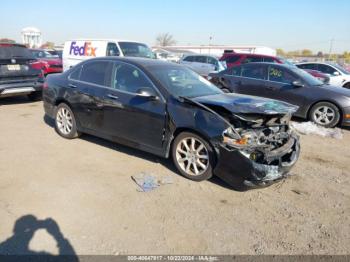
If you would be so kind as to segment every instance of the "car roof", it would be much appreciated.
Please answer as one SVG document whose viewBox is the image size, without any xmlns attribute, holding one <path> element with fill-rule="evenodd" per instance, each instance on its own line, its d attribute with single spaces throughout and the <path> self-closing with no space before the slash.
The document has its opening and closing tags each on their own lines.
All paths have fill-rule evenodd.
<svg viewBox="0 0 350 262">
<path fill-rule="evenodd" d="M 227 56 L 233 56 L 237 55 L 239 56 L 246 55 L 250 56 L 263 57 L 274 58 L 278 58 L 280 57 L 269 55 L 260 54 L 250 53 L 225 53 L 222 55 Z"/>
<path fill-rule="evenodd" d="M 202 56 L 211 57 L 217 59 L 218 59 L 218 56 L 217 56 L 210 54 L 202 54 L 192 53 L 188 53 L 184 55 L 183 58 L 190 56 Z"/>
<path fill-rule="evenodd" d="M 144 43 L 140 41 L 136 41 L 124 39 L 116 39 L 110 38 L 106 39 L 90 38 L 78 38 L 74 39 L 71 39 L 65 42 L 80 41 L 93 41 L 110 42 L 124 42 L 139 43 L 143 44 Z"/>
<path fill-rule="evenodd" d="M 23 44 L 16 43 L 4 42 L 0 42 L 0 46 L 12 46 L 25 47 L 25 48 L 27 47 Z"/>
<path fill-rule="evenodd" d="M 247 63 L 239 65 L 237 66 L 240 66 L 245 65 L 243 66 L 250 65 L 271 65 L 279 67 L 287 68 L 288 69 L 295 68 L 294 66 L 286 64 L 275 63 L 271 62 L 249 62 L 251 63 Z"/>
<path fill-rule="evenodd" d="M 113 57 L 110 56 L 106 57 L 100 57 L 87 60 L 85 62 L 102 60 L 107 61 L 105 60 L 112 61 L 118 61 L 125 62 L 142 67 L 146 67 L 144 68 L 155 66 L 172 66 L 176 67 L 176 66 L 180 67 L 182 66 L 176 63 L 160 60 L 147 58 L 131 57 Z"/>
</svg>

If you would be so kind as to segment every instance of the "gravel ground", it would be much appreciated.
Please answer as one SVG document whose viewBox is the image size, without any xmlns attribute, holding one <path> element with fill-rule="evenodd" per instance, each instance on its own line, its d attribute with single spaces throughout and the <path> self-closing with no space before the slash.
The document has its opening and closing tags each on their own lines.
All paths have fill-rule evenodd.
<svg viewBox="0 0 350 262">
<path fill-rule="evenodd" d="M 62 242 L 59 232 L 68 240 L 76 254 L 266 254 L 349 254 L 350 246 L 350 168 L 348 164 L 350 157 L 350 131 L 343 129 L 344 137 L 340 140 L 310 135 L 301 137 L 302 148 L 301 157 L 289 178 L 267 188 L 245 192 L 234 191 L 216 179 L 199 183 L 193 182 L 176 174 L 170 162 L 148 154 L 86 135 L 76 140 L 65 140 L 57 135 L 49 122 L 45 121 L 41 102 L 29 102 L 24 98 L 9 98 L 0 101 L 0 219 L 0 248 L 15 242 L 15 251 L 23 250 L 44 251 L 52 253 L 69 252 L 67 248 L 58 249 L 55 242 Z M 170 175 L 174 183 L 162 186 L 151 192 L 145 193 L 138 192 L 136 185 L 130 177 L 141 172 L 152 173 L 160 178 Z M 40 221 L 50 217 L 60 227 L 55 229 L 50 223 L 28 222 L 26 215 L 32 215 Z M 16 234 L 14 236 L 14 226 L 17 220 Z"/>
</svg>

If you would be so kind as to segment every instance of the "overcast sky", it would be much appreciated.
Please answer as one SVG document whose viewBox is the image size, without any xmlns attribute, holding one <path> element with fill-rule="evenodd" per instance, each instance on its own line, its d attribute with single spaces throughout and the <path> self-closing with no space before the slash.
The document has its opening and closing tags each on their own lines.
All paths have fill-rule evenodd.
<svg viewBox="0 0 350 262">
<path fill-rule="evenodd" d="M 52 41 L 58 44 L 72 38 L 84 37 L 95 38 L 115 38 L 141 41 L 153 46 L 156 37 L 159 33 L 170 32 L 180 45 L 194 44 L 199 45 L 209 43 L 209 37 L 213 37 L 212 44 L 244 45 L 261 45 L 288 50 L 307 48 L 315 52 L 319 51 L 328 52 L 330 47 L 330 40 L 334 39 L 333 51 L 339 52 L 350 51 L 350 0 L 310 0 L 306 1 L 298 0 L 214 0 L 100 0 L 86 1 L 74 0 L 43 1 L 35 0 L 28 1 L 18 0 L 1 0 L 0 38 L 6 37 L 21 41 L 20 31 L 23 27 L 33 26 L 39 28 L 42 32 L 44 41 Z"/>
</svg>

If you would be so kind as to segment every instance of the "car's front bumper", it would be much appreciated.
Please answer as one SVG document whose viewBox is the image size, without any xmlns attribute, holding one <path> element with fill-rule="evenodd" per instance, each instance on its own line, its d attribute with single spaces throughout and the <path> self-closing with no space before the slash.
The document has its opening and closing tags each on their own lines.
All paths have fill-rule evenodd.
<svg viewBox="0 0 350 262">
<path fill-rule="evenodd" d="M 269 156 L 270 160 L 275 160 L 272 162 L 279 164 L 269 165 L 260 164 L 250 159 L 237 149 L 230 148 L 224 145 L 220 145 L 219 156 L 218 163 L 214 171 L 215 174 L 230 185 L 235 187 L 244 185 L 250 188 L 267 186 L 286 177 L 291 169 L 295 164 L 299 157 L 300 149 L 299 138 L 294 134 L 286 145 L 271 152 Z"/>
<path fill-rule="evenodd" d="M 341 125 L 344 126 L 350 126 L 350 107 L 346 107 L 342 109 L 343 117 L 342 116 L 342 121 Z"/>
<path fill-rule="evenodd" d="M 20 95 L 24 95 L 29 94 L 33 92 L 42 91 L 43 83 L 44 82 L 22 82 L 7 84 L 1 84 L 0 87 L 0 98 Z"/>
</svg>

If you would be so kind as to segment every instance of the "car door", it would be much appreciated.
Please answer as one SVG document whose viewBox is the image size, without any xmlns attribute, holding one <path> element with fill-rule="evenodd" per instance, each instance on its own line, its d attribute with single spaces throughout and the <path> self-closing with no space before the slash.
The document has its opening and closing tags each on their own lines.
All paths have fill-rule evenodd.
<svg viewBox="0 0 350 262">
<path fill-rule="evenodd" d="M 338 70 L 333 67 L 329 65 L 323 64 L 318 64 L 318 71 L 322 72 L 322 73 L 326 74 L 330 77 L 330 81 L 328 82 L 332 85 L 337 86 L 342 86 L 343 84 L 344 77 L 342 75 Z"/>
<path fill-rule="evenodd" d="M 233 91 L 242 94 L 261 96 L 264 88 L 264 83 L 267 78 L 266 67 L 264 64 L 247 64 L 241 66 L 241 77 L 235 77 L 231 79 L 231 84 Z"/>
<path fill-rule="evenodd" d="M 108 86 L 108 73 L 111 69 L 111 63 L 107 61 L 98 61 L 94 62 L 88 62 L 76 68 L 68 78 L 68 87 L 70 102 L 81 126 L 86 129 L 93 130 L 98 130 L 100 127 L 103 105 L 104 87 Z"/>
<path fill-rule="evenodd" d="M 163 143 L 163 135 L 165 126 L 166 106 L 165 101 L 155 86 L 142 70 L 133 65 L 123 62 L 114 62 L 111 78 L 111 86 L 108 88 L 104 98 L 104 133 L 113 139 L 111 140 L 121 140 L 135 147 L 151 151 L 157 150 L 161 150 Z M 144 97 L 138 94 L 141 88 L 146 88 L 152 91 L 158 99 Z"/>
<path fill-rule="evenodd" d="M 295 74 L 290 70 L 277 65 L 268 65 L 268 78 L 266 82 L 265 81 L 265 86 L 264 91 L 262 96 L 283 101 L 299 106 L 301 112 L 305 105 L 306 100 L 305 96 L 306 92 L 305 90 L 306 86 L 303 87 L 301 86 L 298 87 L 293 84 L 294 81 L 298 81 L 299 83 L 303 84 L 302 80 Z"/>
</svg>

